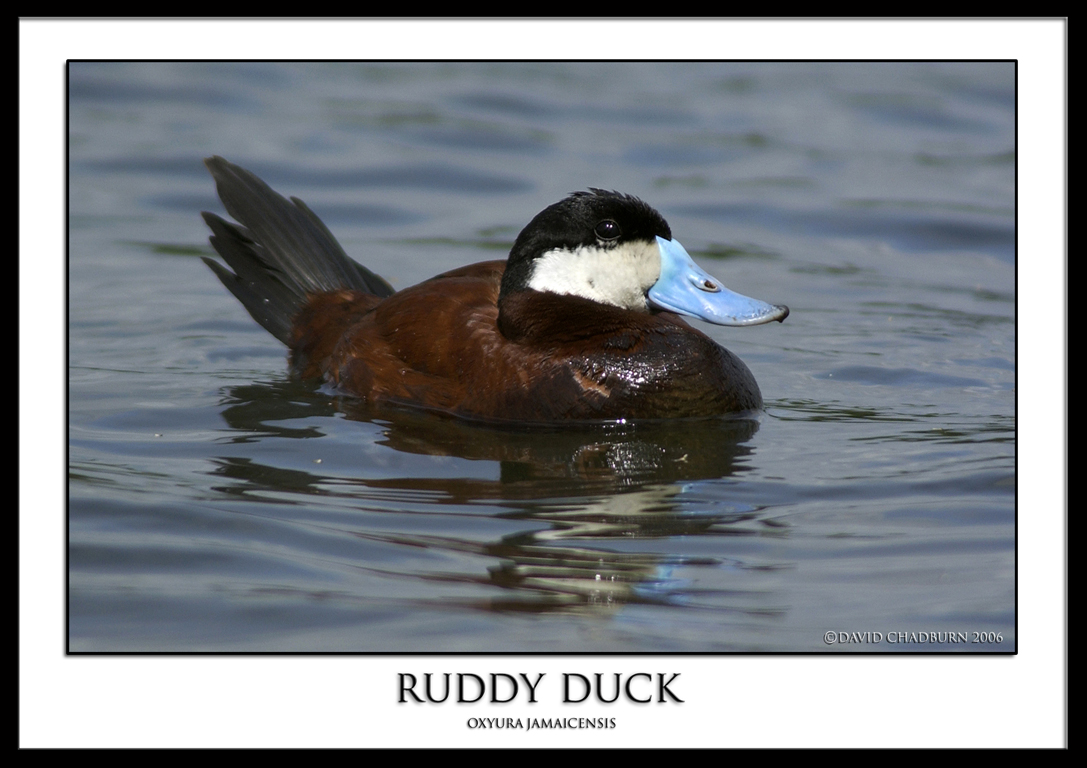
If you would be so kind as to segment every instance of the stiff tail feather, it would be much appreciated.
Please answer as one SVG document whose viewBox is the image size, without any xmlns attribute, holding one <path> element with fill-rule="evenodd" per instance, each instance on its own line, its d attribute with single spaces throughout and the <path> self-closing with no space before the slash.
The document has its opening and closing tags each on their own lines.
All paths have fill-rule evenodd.
<svg viewBox="0 0 1087 768">
<path fill-rule="evenodd" d="M 382 298 L 392 295 L 394 290 L 386 281 L 350 258 L 318 217 L 298 198 L 286 199 L 249 171 L 216 156 L 205 160 L 226 210 L 239 224 L 231 223 L 212 213 L 203 212 L 202 216 L 212 232 L 210 242 L 233 272 L 208 257 L 203 259 L 220 280 L 241 302 L 254 319 L 283 343 L 289 344 L 293 320 L 311 297 L 317 294 L 345 290 L 357 291 Z"/>
</svg>

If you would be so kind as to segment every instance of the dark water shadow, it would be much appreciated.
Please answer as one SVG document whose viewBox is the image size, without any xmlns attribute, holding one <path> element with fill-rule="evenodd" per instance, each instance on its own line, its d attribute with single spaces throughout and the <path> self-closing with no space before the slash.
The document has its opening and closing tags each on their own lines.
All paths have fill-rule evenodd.
<svg viewBox="0 0 1087 768">
<path fill-rule="evenodd" d="M 395 477 L 334 476 L 275 467 L 246 458 L 220 457 L 213 474 L 231 481 L 217 489 L 235 496 L 274 495 L 280 504 L 322 504 L 316 497 L 362 509 L 409 515 L 421 502 L 429 513 L 444 507 L 450 515 L 524 521 L 524 527 L 489 541 L 480 539 L 475 525 L 463 536 L 449 533 L 448 523 L 437 533 L 420 526 L 407 533 L 357 529 L 352 535 L 393 546 L 419 547 L 498 561 L 481 573 L 398 572 L 396 564 L 359 565 L 382 575 L 425 581 L 471 583 L 501 587 L 501 597 L 442 599 L 445 606 L 494 611 L 578 611 L 628 603 L 693 604 L 685 582 L 667 576 L 675 567 L 745 567 L 741 562 L 663 553 L 658 541 L 674 537 L 783 535 L 782 523 L 765 519 L 759 509 L 728 504 L 718 491 L 691 496 L 688 483 L 722 479 L 744 471 L 743 459 L 752 450 L 746 443 L 759 427 L 755 417 L 528 428 L 479 425 L 425 413 L 373 410 L 357 400 L 331 397 L 293 382 L 237 386 L 228 391 L 223 416 L 241 442 L 274 437 L 304 439 L 320 436 L 320 427 L 290 427 L 290 421 L 312 424 L 313 417 L 338 415 L 383 427 L 379 444 L 403 453 L 498 462 L 498 479 L 416 476 Z"/>
</svg>

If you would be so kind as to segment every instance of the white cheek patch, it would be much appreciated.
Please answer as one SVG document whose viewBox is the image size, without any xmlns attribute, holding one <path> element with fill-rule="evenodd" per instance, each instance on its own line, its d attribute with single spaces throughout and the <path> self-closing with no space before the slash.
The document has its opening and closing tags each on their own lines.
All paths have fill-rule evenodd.
<svg viewBox="0 0 1087 768">
<path fill-rule="evenodd" d="M 636 311 L 649 312 L 645 293 L 659 280 L 661 269 L 660 251 L 656 242 L 629 242 L 610 248 L 595 246 L 584 246 L 571 251 L 558 249 L 547 252 L 536 259 L 528 287 L 538 291 L 581 296 L 598 302 Z"/>
</svg>

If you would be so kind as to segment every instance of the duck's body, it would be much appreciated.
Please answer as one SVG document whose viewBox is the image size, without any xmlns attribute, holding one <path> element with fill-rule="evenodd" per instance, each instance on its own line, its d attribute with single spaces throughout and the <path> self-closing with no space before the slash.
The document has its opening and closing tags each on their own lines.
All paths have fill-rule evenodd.
<svg viewBox="0 0 1087 768">
<path fill-rule="evenodd" d="M 762 397 L 752 374 L 738 358 L 661 305 L 725 323 L 717 310 L 692 310 L 688 301 L 665 289 L 663 273 L 681 271 L 683 282 L 693 283 L 699 300 L 722 291 L 688 259 L 657 213 L 636 199 L 596 190 L 577 194 L 545 210 L 520 234 L 508 261 L 485 262 L 451 271 L 399 292 L 347 257 L 320 220 L 297 199 L 289 203 L 252 174 L 217 157 L 207 160 L 226 208 L 247 230 L 205 212 L 214 246 L 236 273 L 204 259 L 258 321 L 289 346 L 292 373 L 303 378 L 321 378 L 342 392 L 374 403 L 422 408 L 480 420 L 532 422 L 674 418 L 723 414 L 762 408 Z M 750 324 L 783 318 L 789 310 L 749 300 L 728 324 Z"/>
</svg>

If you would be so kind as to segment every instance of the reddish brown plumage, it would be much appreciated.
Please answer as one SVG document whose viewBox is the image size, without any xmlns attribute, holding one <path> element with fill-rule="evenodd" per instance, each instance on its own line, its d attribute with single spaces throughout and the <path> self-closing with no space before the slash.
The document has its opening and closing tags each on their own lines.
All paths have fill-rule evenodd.
<svg viewBox="0 0 1087 768">
<path fill-rule="evenodd" d="M 761 399 L 753 378 L 741 361 L 675 315 L 637 313 L 572 296 L 526 291 L 506 297 L 499 312 L 499 287 L 506 262 L 493 261 L 457 269 L 383 299 L 359 292 L 341 291 L 313 295 L 296 318 L 290 343 L 292 370 L 301 377 L 322 377 L 341 391 L 377 404 L 396 404 L 435 410 L 475 419 L 550 422 L 574 419 L 640 419 L 709 415 L 761 408 Z"/>
</svg>

